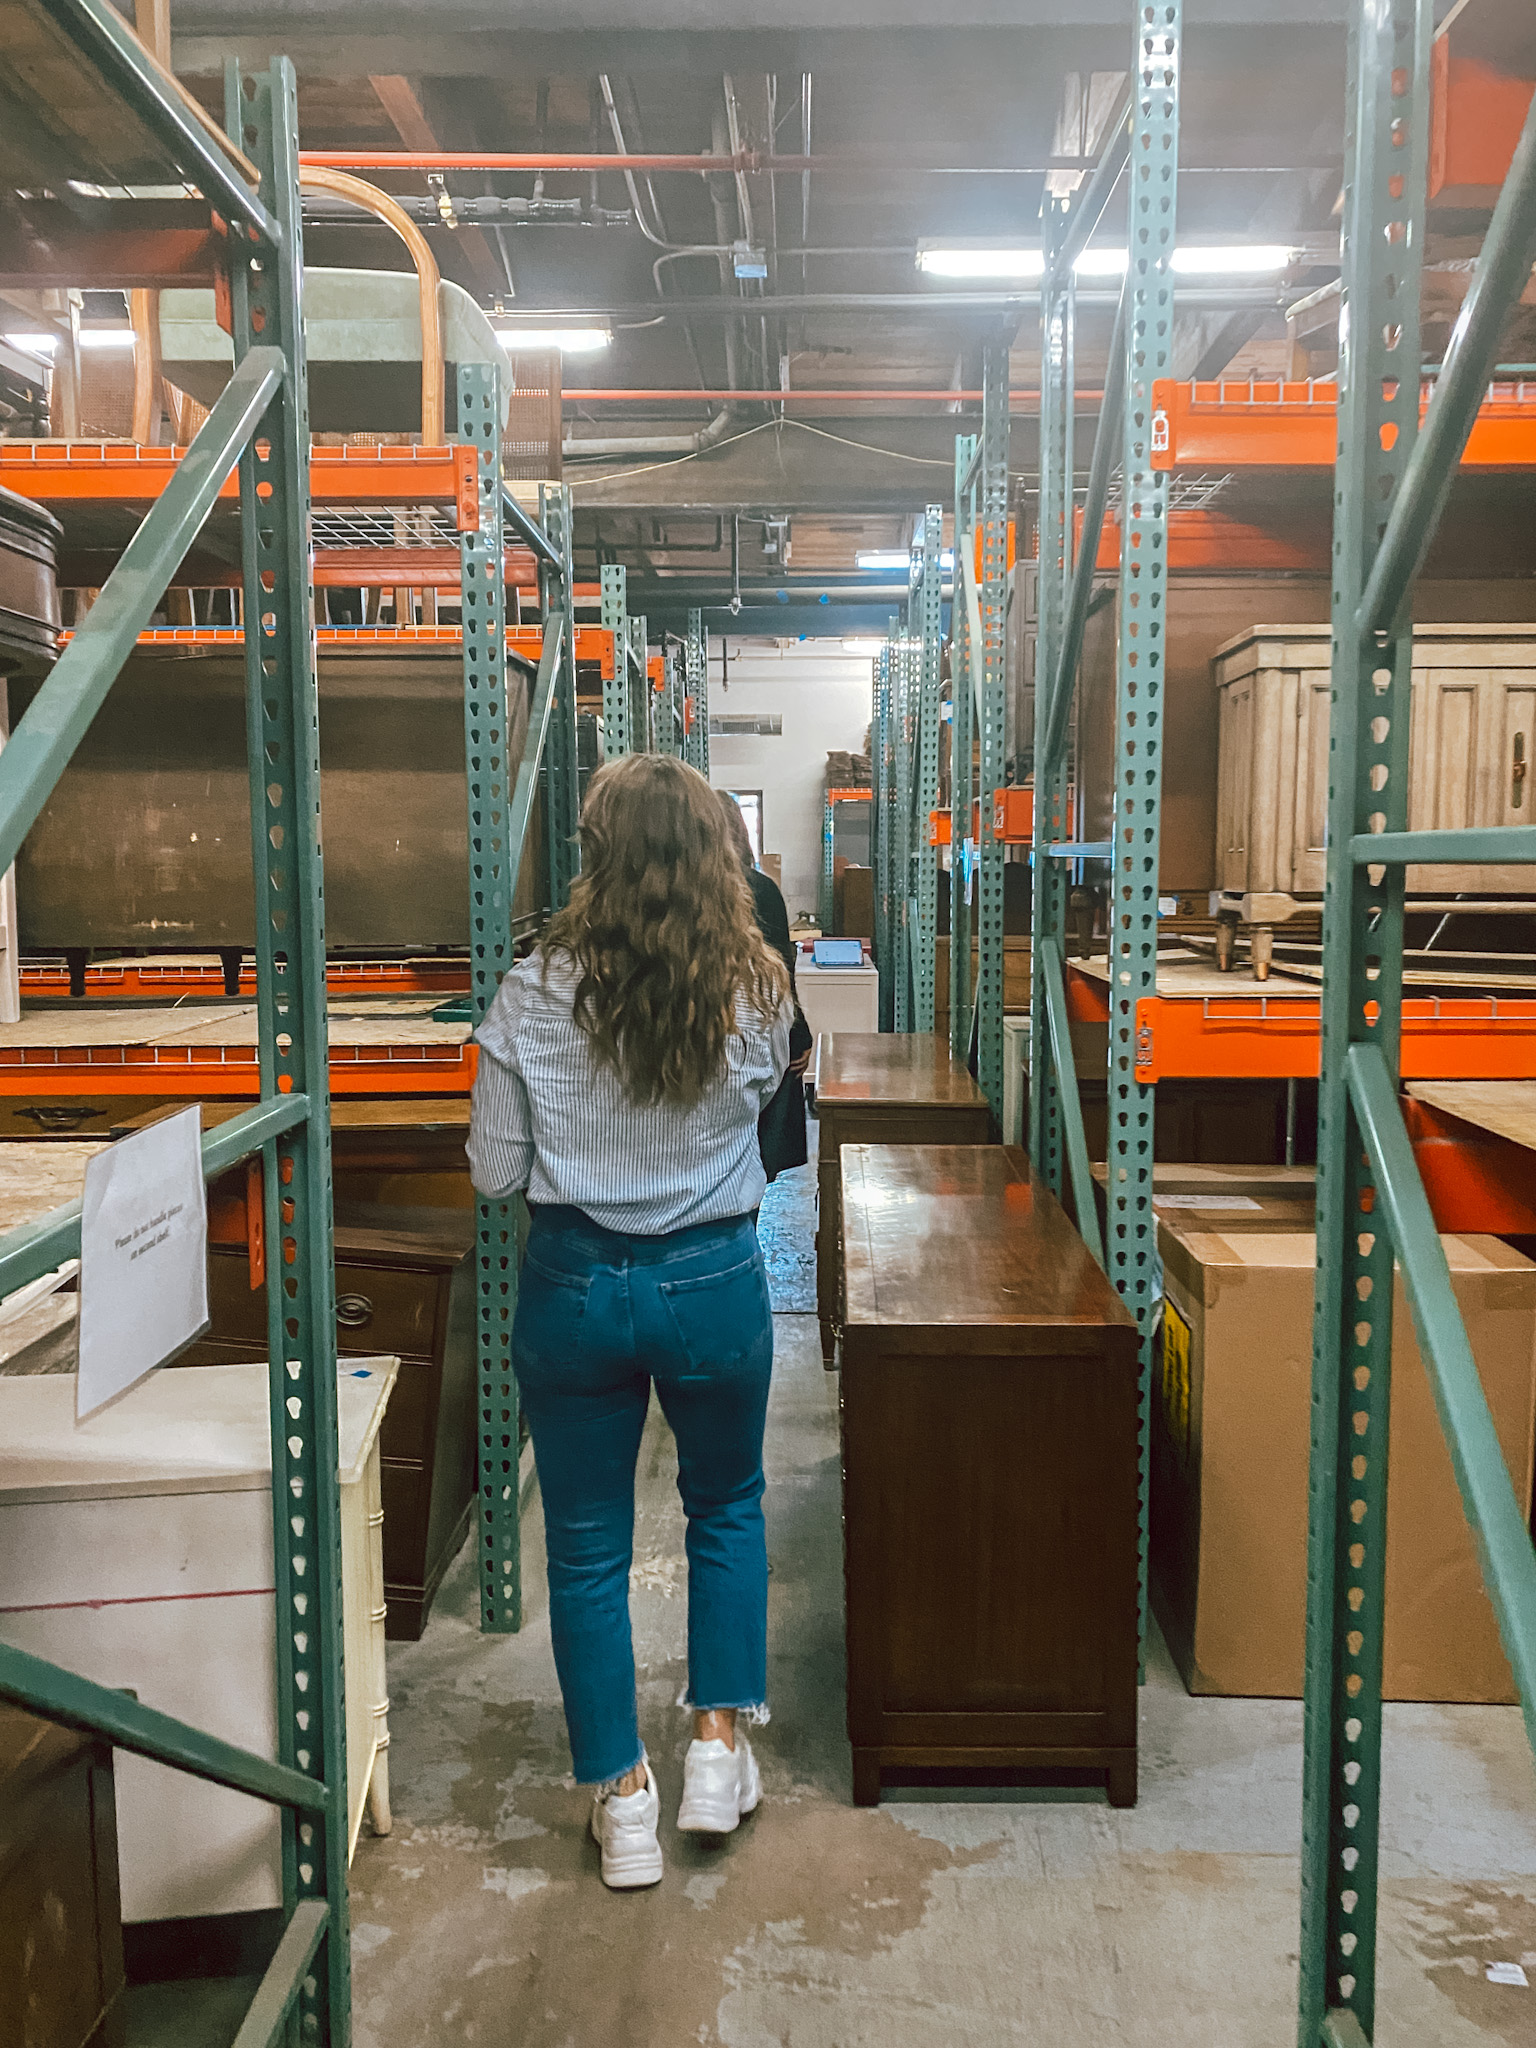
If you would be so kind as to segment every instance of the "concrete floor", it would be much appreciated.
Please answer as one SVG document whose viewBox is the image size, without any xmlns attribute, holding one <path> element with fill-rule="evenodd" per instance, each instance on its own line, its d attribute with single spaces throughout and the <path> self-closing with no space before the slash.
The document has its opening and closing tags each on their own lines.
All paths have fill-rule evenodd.
<svg viewBox="0 0 1536 2048">
<path fill-rule="evenodd" d="M 806 1286 L 811 1168 L 771 1190 L 764 1217 L 777 1307 L 777 1368 L 767 1437 L 772 1723 L 755 1737 L 767 1792 L 762 1810 L 718 1849 L 680 1838 L 672 1826 L 688 1729 L 673 1704 L 684 1675 L 686 1582 L 672 1440 L 654 1406 L 641 1458 L 632 1594 L 644 1732 L 663 1792 L 666 1877 L 652 1893 L 608 1895 L 586 1830 L 587 1798 L 572 1785 L 549 1642 L 540 1518 L 534 1506 L 525 1524 L 526 1627 L 518 1638 L 483 1639 L 476 1629 L 471 1551 L 458 1561 L 421 1643 L 390 1647 L 394 1835 L 360 1842 L 352 1874 L 357 2048 L 685 2048 L 998 2048 L 1005 2043 L 1159 2048 L 1203 2038 L 1242 2048 L 1294 2040 L 1301 1709 L 1293 1703 L 1189 1699 L 1158 1642 L 1142 1700 L 1141 1804 L 1115 1813 L 1098 1793 L 891 1793 L 878 1811 L 852 1808 L 844 1726 L 836 1378 L 824 1373 Z M 1388 1708 L 1379 2043 L 1431 2048 L 1536 2043 L 1536 1780 L 1516 1709 Z M 1486 1963 L 1523 1960 L 1532 1989 L 1488 1983 Z"/>
</svg>

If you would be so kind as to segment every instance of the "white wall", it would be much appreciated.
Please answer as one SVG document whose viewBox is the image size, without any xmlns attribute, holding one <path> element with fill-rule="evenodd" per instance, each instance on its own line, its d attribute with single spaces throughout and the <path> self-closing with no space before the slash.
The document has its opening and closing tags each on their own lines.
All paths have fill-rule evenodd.
<svg viewBox="0 0 1536 2048">
<path fill-rule="evenodd" d="M 868 655 L 848 655 L 840 640 L 785 643 L 727 640 L 726 686 L 722 688 L 722 641 L 711 635 L 709 687 L 710 713 L 780 713 L 782 736 L 715 735 L 711 739 L 711 781 L 716 788 L 763 790 L 764 852 L 782 855 L 782 887 L 791 919 L 804 910 L 815 914 L 819 892 L 826 755 L 829 750 L 862 751 L 872 709 L 872 662 Z"/>
</svg>

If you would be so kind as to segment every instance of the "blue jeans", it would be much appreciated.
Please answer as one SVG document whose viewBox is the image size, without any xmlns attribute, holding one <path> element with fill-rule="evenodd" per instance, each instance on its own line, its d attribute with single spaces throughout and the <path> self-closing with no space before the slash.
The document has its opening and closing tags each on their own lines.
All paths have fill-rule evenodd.
<svg viewBox="0 0 1536 2048">
<path fill-rule="evenodd" d="M 552 1637 L 577 1781 L 601 1784 L 626 1774 L 641 1758 L 628 1597 L 633 1542 L 634 1476 L 652 1382 L 678 1445 L 679 1490 L 687 1518 L 689 1699 L 697 1709 L 749 1709 L 765 1702 L 767 1565 L 762 1506 L 762 1449 L 773 1340 L 766 1276 L 752 1218 L 744 1217 L 647 1238 L 609 1232 L 573 1208 L 544 1207 L 535 1214 L 521 1278 L 513 1333 L 514 1363 L 534 1446 L 545 1516 Z"/>
</svg>

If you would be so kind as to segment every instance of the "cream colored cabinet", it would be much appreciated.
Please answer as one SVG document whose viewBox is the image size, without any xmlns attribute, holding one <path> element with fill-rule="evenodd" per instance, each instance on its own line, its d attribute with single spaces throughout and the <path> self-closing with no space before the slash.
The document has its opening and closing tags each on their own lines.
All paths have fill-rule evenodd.
<svg viewBox="0 0 1536 2048">
<path fill-rule="evenodd" d="M 1324 626 L 1258 627 L 1224 644 L 1213 661 L 1219 706 L 1217 875 L 1224 891 L 1321 895 L 1325 881 L 1329 751 L 1330 634 Z M 1536 823 L 1536 799 L 1529 770 L 1536 747 L 1536 627 L 1525 625 L 1429 625 L 1416 630 L 1411 701 L 1408 820 L 1411 829 Z M 1406 885 L 1416 894 L 1536 892 L 1536 872 L 1520 866 L 1466 866 L 1446 868 L 1409 867 Z"/>
</svg>

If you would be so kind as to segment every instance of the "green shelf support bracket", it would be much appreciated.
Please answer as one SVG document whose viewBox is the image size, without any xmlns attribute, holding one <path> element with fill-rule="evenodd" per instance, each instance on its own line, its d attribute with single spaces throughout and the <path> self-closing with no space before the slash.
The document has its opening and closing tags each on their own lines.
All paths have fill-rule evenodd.
<svg viewBox="0 0 1536 2048">
<path fill-rule="evenodd" d="M 982 675 L 979 714 L 980 746 L 980 791 L 976 902 L 977 966 L 975 1034 L 977 1049 L 977 1078 L 999 1130 L 1003 1120 L 1004 902 L 1006 847 L 995 837 L 994 794 L 1005 778 L 1008 674 L 1006 621 L 1008 576 L 1007 551 L 1009 428 L 1008 344 L 996 339 L 983 346 L 983 401 L 978 506 L 981 555 L 978 601 Z"/>
<path fill-rule="evenodd" d="M 545 793 L 551 910 L 557 911 L 565 907 L 579 864 L 578 828 L 580 803 L 577 740 L 577 682 L 574 632 L 567 632 L 563 639 L 545 755 Z M 568 606 L 574 582 L 570 501 L 562 486 L 540 486 L 541 524 L 563 563 L 563 578 L 540 568 L 546 626 L 557 603 Z"/>
<path fill-rule="evenodd" d="M 939 855 L 931 840 L 930 818 L 938 804 L 940 772 L 942 630 L 942 507 L 932 503 L 925 509 L 921 566 L 912 605 L 919 671 L 918 727 L 916 771 L 916 832 L 915 889 L 918 907 L 913 936 L 914 1030 L 930 1034 L 935 1029 L 936 997 L 935 985 Z"/>
<path fill-rule="evenodd" d="M 325 1783 L 325 1812 L 313 1819 L 284 1815 L 282 1857 L 285 1905 L 321 1900 L 329 1911 L 317 1959 L 300 1992 L 297 2009 L 303 2036 L 344 2048 L 351 2034 L 346 1740 L 343 1665 L 327 999 L 320 810 L 319 714 L 309 557 L 309 419 L 302 319 L 302 233 L 299 208 L 297 91 L 292 64 L 275 58 L 266 72 L 243 76 L 232 61 L 226 71 L 225 126 L 242 137 L 261 174 L 261 198 L 281 227 L 281 247 L 231 266 L 233 346 L 237 370 L 257 343 L 282 350 L 288 372 L 240 463 L 241 540 L 247 627 L 244 643 L 253 858 L 261 1097 L 303 1095 L 307 1119 L 264 1148 L 265 1222 L 273 1281 L 267 1289 L 273 1467 L 278 1761 Z"/>
<path fill-rule="evenodd" d="M 481 1024 L 514 957 L 512 903 L 523 842 L 512 837 L 513 777 L 504 584 L 498 570 L 505 549 L 500 464 L 501 372 L 491 364 L 463 364 L 457 369 L 459 435 L 477 449 L 478 527 L 461 534 L 462 632 L 470 907 L 470 1022 Z M 481 1628 L 486 1633 L 513 1632 L 521 1625 L 521 1571 L 517 1476 L 518 1397 L 511 1353 L 511 1330 L 516 1301 L 516 1229 L 513 1205 L 476 1198 L 476 1322 L 478 1483 L 477 1540 Z"/>
<path fill-rule="evenodd" d="M 708 680 L 708 643 L 701 609 L 689 609 L 687 637 L 684 655 L 686 700 L 684 747 L 684 758 L 707 779 L 710 771 Z"/>
<path fill-rule="evenodd" d="M 1426 208 L 1431 0 L 1385 0 L 1353 14 L 1348 46 L 1333 564 L 1333 653 L 1318 1132 L 1318 1266 L 1314 1318 L 1304 1739 L 1299 2043 L 1314 2048 L 1348 2013 L 1367 2041 L 1374 2037 L 1379 1866 L 1381 1688 L 1394 1250 L 1349 1084 L 1349 1062 L 1359 1048 L 1375 1048 L 1395 1089 L 1400 1021 L 1404 868 L 1388 862 L 1372 870 L 1351 860 L 1351 841 L 1379 818 L 1388 835 L 1406 828 L 1412 627 L 1364 644 L 1355 626 L 1362 598 L 1418 435 L 1421 271 Z"/>
<path fill-rule="evenodd" d="M 632 694 L 630 668 L 630 638 L 626 615 L 627 571 L 623 564 L 604 564 L 600 570 L 601 626 L 615 635 L 614 675 L 603 679 L 603 751 L 605 761 L 617 760 L 633 750 L 631 731 Z"/>
<path fill-rule="evenodd" d="M 1049 857 L 1045 849 L 1067 838 L 1067 766 L 1064 728 L 1060 748 L 1050 750 L 1050 702 L 1062 656 L 1068 588 L 1072 565 L 1072 517 L 1074 501 L 1075 297 L 1071 267 L 1062 270 L 1056 258 L 1066 229 L 1064 205 L 1048 195 L 1043 206 L 1046 266 L 1041 305 L 1042 366 L 1038 532 L 1038 616 L 1034 708 L 1034 811 L 1032 831 L 1032 961 L 1038 965 L 1045 947 L 1055 945 L 1059 958 L 1066 924 L 1067 864 Z M 1064 1190 L 1066 1154 L 1063 1090 L 1077 1094 L 1075 1069 L 1050 1057 L 1051 1034 L 1044 978 L 1035 970 L 1031 978 L 1029 1150 L 1035 1167 L 1059 1199 Z"/>
<path fill-rule="evenodd" d="M 960 1063 L 968 1060 L 972 1019 L 970 870 L 967 856 L 976 790 L 974 759 L 978 689 L 975 670 L 977 655 L 970 620 L 971 609 L 964 596 L 974 552 L 975 485 L 971 480 L 979 442 L 976 436 L 957 436 L 955 447 L 955 505 L 953 527 L 953 586 L 951 646 L 951 785 L 949 1006 L 951 1057 Z"/>
<path fill-rule="evenodd" d="M 1155 1090 L 1138 1076 L 1137 1003 L 1156 992 L 1167 571 L 1167 475 L 1153 469 L 1153 383 L 1170 375 L 1174 312 L 1172 257 L 1175 239 L 1183 0 L 1167 0 L 1137 13 L 1131 121 L 1129 242 L 1144 258 L 1134 266 L 1126 320 L 1127 374 L 1122 466 L 1122 533 L 1114 777 L 1114 847 L 1109 946 L 1111 997 L 1108 1091 L 1107 1271 L 1140 1331 L 1140 1471 L 1139 1604 L 1142 1648 L 1147 1632 L 1149 1445 L 1153 1331 L 1160 1289 L 1153 1193 Z"/>
</svg>

